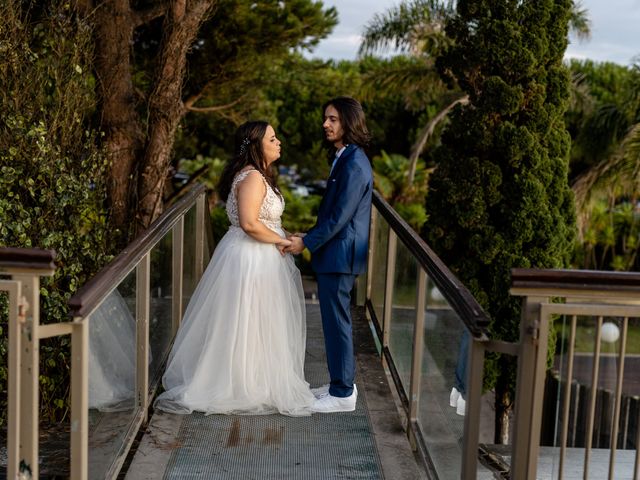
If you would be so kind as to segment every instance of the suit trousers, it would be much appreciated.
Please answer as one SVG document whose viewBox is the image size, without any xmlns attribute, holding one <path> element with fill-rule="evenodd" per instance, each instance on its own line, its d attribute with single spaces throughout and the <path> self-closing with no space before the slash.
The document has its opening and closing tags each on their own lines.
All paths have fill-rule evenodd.
<svg viewBox="0 0 640 480">
<path fill-rule="evenodd" d="M 317 280 L 318 290 L 328 367 L 331 381 L 329 392 L 334 397 L 347 397 L 352 394 L 355 371 L 355 363 L 352 334 L 352 321 L 350 309 L 351 299 L 351 292 L 357 275 L 337 273 L 317 273 Z"/>
</svg>

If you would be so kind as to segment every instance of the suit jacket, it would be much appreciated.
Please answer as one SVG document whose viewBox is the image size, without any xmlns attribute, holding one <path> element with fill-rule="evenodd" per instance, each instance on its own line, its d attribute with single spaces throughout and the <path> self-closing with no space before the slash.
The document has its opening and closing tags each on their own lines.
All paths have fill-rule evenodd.
<svg viewBox="0 0 640 480">
<path fill-rule="evenodd" d="M 318 273 L 334 273 L 357 274 L 363 273 L 366 269 L 373 183 L 373 178 L 371 165 L 365 153 L 359 146 L 353 144 L 348 146 L 338 159 L 327 182 L 327 187 L 319 208 L 316 224 L 302 240 L 312 254 L 312 268 Z"/>
</svg>

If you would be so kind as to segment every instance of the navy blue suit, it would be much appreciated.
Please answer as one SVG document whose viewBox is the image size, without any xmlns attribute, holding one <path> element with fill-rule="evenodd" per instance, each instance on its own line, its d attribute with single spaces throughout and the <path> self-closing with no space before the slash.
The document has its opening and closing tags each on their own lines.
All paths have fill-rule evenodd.
<svg viewBox="0 0 640 480">
<path fill-rule="evenodd" d="M 350 308 L 350 294 L 357 274 L 363 273 L 366 267 L 373 181 L 371 165 L 364 151 L 356 145 L 348 145 L 336 162 L 327 182 L 327 187 L 319 208 L 316 224 L 302 240 L 312 254 L 312 267 L 317 275 L 319 297 L 329 372 L 331 380 L 329 394 L 338 397 L 350 396 L 353 390 L 353 381 L 355 373 Z"/>
</svg>

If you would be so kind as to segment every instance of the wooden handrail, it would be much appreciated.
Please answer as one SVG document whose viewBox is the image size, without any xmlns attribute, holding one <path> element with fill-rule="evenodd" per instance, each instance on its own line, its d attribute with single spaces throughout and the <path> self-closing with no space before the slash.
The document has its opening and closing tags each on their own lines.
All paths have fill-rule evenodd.
<svg viewBox="0 0 640 480">
<path fill-rule="evenodd" d="M 95 309 L 107 294 L 124 279 L 143 257 L 173 226 L 178 219 L 195 204 L 195 199 L 206 191 L 204 185 L 197 185 L 165 211 L 148 229 L 143 232 L 134 240 L 117 256 L 72 296 L 68 302 L 70 313 L 71 317 L 84 317 Z"/>
<path fill-rule="evenodd" d="M 56 257 L 55 251 L 32 248 L 0 247 L 0 271 L 5 270 L 55 270 L 56 267 L 54 262 Z"/>
<path fill-rule="evenodd" d="M 537 269 L 516 268 L 511 270 L 512 288 L 551 289 L 590 290 L 605 291 L 613 291 L 640 292 L 640 272 L 624 272 L 581 270 Z"/>
<path fill-rule="evenodd" d="M 437 255 L 426 243 L 397 213 L 384 199 L 378 192 L 374 191 L 372 202 L 402 242 L 425 270 L 430 279 L 432 279 L 445 298 L 458 314 L 470 332 L 476 337 L 485 334 L 490 321 L 489 317 L 466 287 L 462 284 Z"/>
</svg>

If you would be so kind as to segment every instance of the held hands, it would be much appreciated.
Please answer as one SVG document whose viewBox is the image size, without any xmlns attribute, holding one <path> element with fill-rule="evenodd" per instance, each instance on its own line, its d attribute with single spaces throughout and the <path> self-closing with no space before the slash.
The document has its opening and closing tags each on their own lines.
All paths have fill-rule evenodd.
<svg viewBox="0 0 640 480">
<path fill-rule="evenodd" d="M 296 255 L 300 254 L 304 250 L 305 246 L 302 240 L 305 234 L 303 233 L 296 233 L 288 237 L 289 242 L 290 240 L 290 245 L 284 249 L 284 252 L 289 253 Z"/>
<path fill-rule="evenodd" d="M 278 241 L 275 245 L 278 250 L 282 256 L 285 256 L 287 252 L 286 249 L 290 247 L 292 243 L 290 239 L 287 239 L 283 238 L 282 240 Z"/>
</svg>

